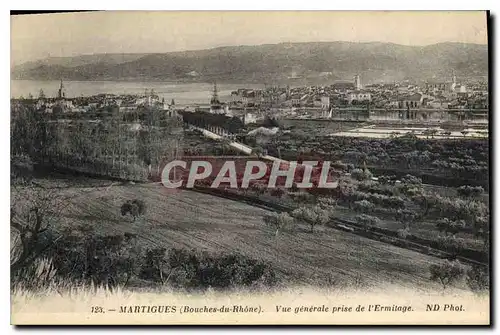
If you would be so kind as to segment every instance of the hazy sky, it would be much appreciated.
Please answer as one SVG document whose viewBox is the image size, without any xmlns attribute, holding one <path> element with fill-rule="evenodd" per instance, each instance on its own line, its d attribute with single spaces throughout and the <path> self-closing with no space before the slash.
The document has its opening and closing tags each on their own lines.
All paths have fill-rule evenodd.
<svg viewBox="0 0 500 335">
<path fill-rule="evenodd" d="M 434 11 L 424 12 L 342 12 L 323 11 L 254 12 L 249 11 L 217 12 L 149 12 L 123 11 L 121 12 L 105 12 L 29 15 L 15 16 L 11 17 L 11 64 L 19 64 L 26 61 L 44 58 L 50 56 L 68 56 L 97 53 L 144 53 L 202 49 L 230 45 L 251 45 L 286 42 L 333 41 L 371 42 L 376 41 L 410 45 L 425 45 L 448 41 L 487 44 L 486 13 L 469 11 L 455 12 Z"/>
</svg>

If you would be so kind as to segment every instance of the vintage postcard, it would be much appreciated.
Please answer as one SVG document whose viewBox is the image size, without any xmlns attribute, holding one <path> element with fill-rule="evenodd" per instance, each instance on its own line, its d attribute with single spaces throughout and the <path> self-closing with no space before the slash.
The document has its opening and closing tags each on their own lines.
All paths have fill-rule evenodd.
<svg viewBox="0 0 500 335">
<path fill-rule="evenodd" d="M 175 11 L 106 11 L 92 12 L 11 15 L 10 208 L 11 323 L 15 325 L 490 325 L 490 205 L 488 12 L 484 11 Z"/>
</svg>

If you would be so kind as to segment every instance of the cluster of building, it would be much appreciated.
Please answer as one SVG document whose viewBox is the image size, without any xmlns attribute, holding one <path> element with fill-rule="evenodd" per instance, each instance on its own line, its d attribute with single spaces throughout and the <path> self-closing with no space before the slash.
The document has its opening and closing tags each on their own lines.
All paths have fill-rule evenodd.
<svg viewBox="0 0 500 335">
<path fill-rule="evenodd" d="M 175 106 L 175 101 L 166 102 L 165 99 L 161 98 L 152 90 L 145 90 L 144 95 L 128 95 L 100 94 L 91 96 L 68 98 L 66 96 L 63 81 L 61 80 L 59 89 L 56 97 L 46 97 L 42 89 L 37 98 L 29 97 L 23 100 L 28 103 L 32 103 L 38 111 L 49 113 L 90 113 L 103 111 L 105 112 L 114 111 L 122 113 L 135 111 L 142 107 L 153 107 L 160 110 L 164 110 L 169 116 L 176 116 L 177 112 Z"/>
<path fill-rule="evenodd" d="M 400 109 L 405 108 L 465 109 L 488 109 L 488 90 L 486 85 L 469 87 L 462 83 L 458 83 L 454 73 L 449 81 L 438 82 L 432 81 L 417 84 L 407 81 L 399 83 L 362 85 L 360 75 L 356 75 L 353 81 L 338 81 L 329 86 L 289 87 L 273 87 L 262 90 L 248 89 L 239 89 L 231 93 L 230 105 L 240 107 L 258 107 L 262 108 L 273 107 L 293 107 L 329 109 L 333 107 L 348 107 L 360 105 L 365 106 L 369 105 L 374 108 Z"/>
<path fill-rule="evenodd" d="M 356 75 L 352 81 L 341 81 L 335 82 L 328 86 L 286 87 L 270 87 L 262 90 L 254 89 L 239 89 L 231 93 L 230 100 L 227 104 L 231 111 L 243 110 L 270 111 L 277 117 L 329 118 L 344 119 L 400 120 L 405 119 L 459 121 L 474 119 L 488 120 L 488 88 L 487 83 L 459 83 L 454 72 L 448 81 L 427 81 L 419 84 L 405 81 L 399 83 L 362 85 L 360 74 Z"/>
</svg>

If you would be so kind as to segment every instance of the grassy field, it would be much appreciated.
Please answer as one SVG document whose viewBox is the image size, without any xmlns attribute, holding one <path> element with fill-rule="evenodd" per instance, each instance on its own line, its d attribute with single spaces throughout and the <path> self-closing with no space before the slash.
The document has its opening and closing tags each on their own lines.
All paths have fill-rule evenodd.
<svg viewBox="0 0 500 335">
<path fill-rule="evenodd" d="M 276 268 L 280 277 L 286 282 L 296 285 L 320 285 L 329 282 L 339 286 L 379 287 L 386 284 L 415 289 L 438 289 L 437 285 L 429 281 L 429 265 L 442 260 L 330 228 L 320 226 L 314 234 L 308 233 L 308 227 L 296 226 L 292 231 L 284 232 L 276 239 L 273 230 L 263 225 L 262 216 L 268 211 L 256 207 L 191 191 L 171 190 L 158 185 L 114 184 L 110 186 L 74 187 L 56 189 L 69 199 L 56 225 L 63 226 L 90 225 L 100 234 L 128 233 L 138 234 L 138 242 L 144 246 L 179 247 L 192 248 L 214 252 L 239 252 L 250 257 L 271 262 Z M 120 206 L 126 199 L 142 198 L 147 204 L 147 215 L 134 221 L 129 217 L 121 217 Z"/>
</svg>

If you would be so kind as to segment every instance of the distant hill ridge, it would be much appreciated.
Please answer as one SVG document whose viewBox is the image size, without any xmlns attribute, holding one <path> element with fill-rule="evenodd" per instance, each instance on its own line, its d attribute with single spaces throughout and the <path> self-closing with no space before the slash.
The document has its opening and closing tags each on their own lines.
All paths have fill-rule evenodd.
<svg viewBox="0 0 500 335">
<path fill-rule="evenodd" d="M 350 79 L 356 74 L 360 73 L 364 82 L 401 80 L 406 79 L 450 78 L 453 70 L 458 77 L 473 77 L 488 76 L 488 46 L 479 44 L 443 43 L 426 46 L 410 46 L 379 42 L 365 43 L 343 42 L 312 42 L 308 43 L 291 43 L 269 44 L 254 46 L 231 46 L 202 50 L 141 54 L 100 54 L 50 58 L 38 61 L 25 63 L 11 69 L 12 79 L 55 80 L 63 79 L 68 80 L 155 80 L 230 81 L 267 82 L 289 80 L 293 78 L 324 78 L 328 80 Z"/>
</svg>

